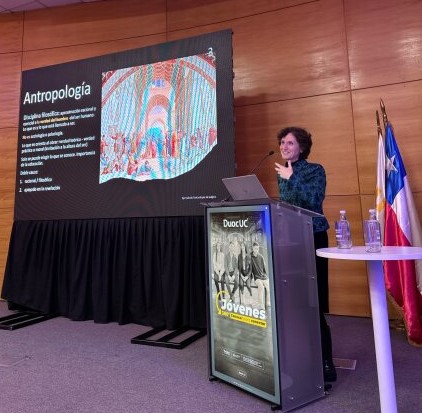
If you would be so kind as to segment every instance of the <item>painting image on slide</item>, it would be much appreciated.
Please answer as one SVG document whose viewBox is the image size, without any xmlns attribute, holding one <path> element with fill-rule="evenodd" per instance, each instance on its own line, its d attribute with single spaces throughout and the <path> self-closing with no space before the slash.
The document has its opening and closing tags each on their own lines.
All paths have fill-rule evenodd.
<svg viewBox="0 0 422 413">
<path fill-rule="evenodd" d="M 101 131 L 99 183 L 103 183 L 113 179 L 122 178 L 137 181 L 143 181 L 159 179 L 168 180 L 184 174 L 190 171 L 203 161 L 217 144 L 216 71 L 216 56 L 210 47 L 206 53 L 105 72 L 102 75 Z"/>
</svg>

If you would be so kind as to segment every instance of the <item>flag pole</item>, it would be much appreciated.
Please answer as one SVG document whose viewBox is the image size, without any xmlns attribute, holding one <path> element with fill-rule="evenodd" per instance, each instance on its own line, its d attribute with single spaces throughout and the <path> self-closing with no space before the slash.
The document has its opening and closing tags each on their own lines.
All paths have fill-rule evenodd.
<svg viewBox="0 0 422 413">
<path fill-rule="evenodd" d="M 383 117 L 384 128 L 387 125 L 388 121 L 386 110 L 384 103 L 381 97 L 380 101 L 380 105 Z"/>
<path fill-rule="evenodd" d="M 380 124 L 380 119 L 378 110 L 376 110 L 376 116 L 377 126 L 378 136 L 381 135 L 382 137 L 382 130 Z"/>
</svg>

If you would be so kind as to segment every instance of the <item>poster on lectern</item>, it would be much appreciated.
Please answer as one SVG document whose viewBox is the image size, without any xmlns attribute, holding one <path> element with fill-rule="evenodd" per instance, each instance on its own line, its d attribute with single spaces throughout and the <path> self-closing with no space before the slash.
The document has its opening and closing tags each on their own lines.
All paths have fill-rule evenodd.
<svg viewBox="0 0 422 413">
<path fill-rule="evenodd" d="M 208 304 L 210 352 L 210 372 L 211 376 L 221 379 L 276 404 L 280 404 L 278 360 L 272 264 L 270 211 L 270 205 L 249 205 L 207 208 L 208 264 L 208 275 L 209 297 Z"/>
</svg>

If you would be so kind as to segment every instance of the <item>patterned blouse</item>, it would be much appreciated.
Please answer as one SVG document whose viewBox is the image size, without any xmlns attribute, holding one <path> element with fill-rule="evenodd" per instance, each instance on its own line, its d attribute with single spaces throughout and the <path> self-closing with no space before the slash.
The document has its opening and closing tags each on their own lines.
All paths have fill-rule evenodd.
<svg viewBox="0 0 422 413">
<path fill-rule="evenodd" d="M 326 176 L 324 168 L 319 164 L 313 163 L 309 163 L 305 160 L 301 159 L 291 164 L 293 168 L 293 173 L 288 181 L 277 174 L 280 197 L 281 200 L 290 204 L 313 211 L 318 213 L 323 214 L 322 204 L 325 197 L 326 181 Z M 313 232 L 319 232 L 326 231 L 329 227 L 329 223 L 325 217 L 313 217 Z"/>
</svg>

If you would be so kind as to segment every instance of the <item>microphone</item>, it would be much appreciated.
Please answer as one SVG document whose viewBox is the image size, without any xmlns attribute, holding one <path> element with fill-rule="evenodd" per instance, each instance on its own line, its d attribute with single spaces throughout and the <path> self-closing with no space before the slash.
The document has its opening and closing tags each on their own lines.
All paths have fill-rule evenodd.
<svg viewBox="0 0 422 413">
<path fill-rule="evenodd" d="M 270 150 L 272 151 L 269 151 L 269 153 L 265 155 L 255 167 L 251 170 L 250 174 L 253 174 L 255 171 L 263 162 L 265 160 L 270 156 L 271 156 L 275 153 L 274 150 Z"/>
</svg>

